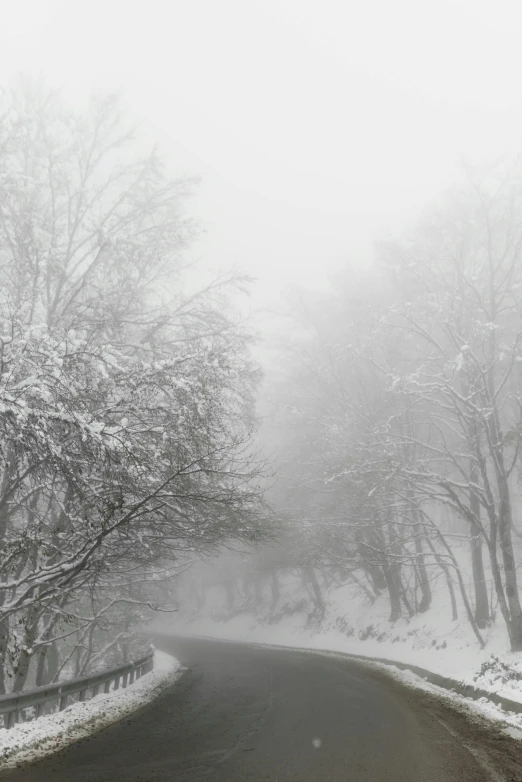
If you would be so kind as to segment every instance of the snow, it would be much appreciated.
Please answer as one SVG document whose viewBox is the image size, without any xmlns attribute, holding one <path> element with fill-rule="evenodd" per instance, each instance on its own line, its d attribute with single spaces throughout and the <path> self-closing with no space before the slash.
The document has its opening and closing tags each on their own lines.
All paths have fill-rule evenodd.
<svg viewBox="0 0 522 782">
<path fill-rule="evenodd" d="M 462 612 L 458 620 L 452 621 L 443 589 L 434 589 L 434 602 L 429 612 L 392 623 L 388 622 L 389 608 L 386 596 L 382 595 L 372 604 L 358 596 L 349 585 L 325 591 L 326 610 L 323 616 L 318 617 L 310 601 L 303 600 L 303 591 L 289 579 L 281 583 L 282 598 L 277 608 L 251 607 L 233 611 L 225 609 L 223 592 L 218 588 L 208 596 L 204 612 L 182 614 L 173 619 L 170 629 L 173 634 L 211 637 L 217 639 L 257 643 L 353 655 L 363 658 L 377 658 L 391 662 L 382 668 L 410 686 L 420 687 L 452 700 L 477 716 L 502 722 L 504 727 L 522 734 L 522 715 L 509 713 L 490 701 L 475 701 L 431 684 L 410 671 L 401 670 L 392 663 L 414 666 L 473 687 L 494 693 L 522 705 L 522 653 L 510 653 L 507 633 L 500 619 L 483 633 L 487 646 L 482 650 Z M 163 624 L 155 629 L 163 633 L 168 632 Z"/>
<path fill-rule="evenodd" d="M 484 698 L 477 700 L 466 698 L 453 691 L 444 689 L 432 684 L 410 671 L 400 669 L 392 665 L 385 665 L 373 662 L 371 665 L 382 670 L 408 686 L 426 691 L 448 702 L 453 706 L 461 710 L 465 710 L 471 718 L 481 718 L 485 720 L 501 723 L 505 733 L 515 739 L 522 740 L 522 714 L 506 711 L 499 706 Z"/>
<path fill-rule="evenodd" d="M 293 649 L 316 651 L 337 656 L 343 654 L 360 655 L 359 660 L 368 666 L 382 671 L 408 686 L 428 692 L 446 701 L 450 705 L 465 711 L 471 718 L 497 722 L 510 737 L 522 741 L 522 714 L 507 711 L 485 698 L 474 700 L 432 684 L 410 670 L 403 670 L 392 664 L 379 663 L 367 658 L 376 657 L 394 659 L 389 647 L 371 641 L 349 642 L 334 633 L 312 633 L 300 632 L 289 623 L 284 627 L 254 626 L 245 621 L 243 616 L 224 623 L 205 620 L 192 627 L 188 625 L 176 625 L 174 632 L 201 637 L 287 647 Z M 480 659 L 491 657 L 488 652 L 472 655 L 452 655 L 433 657 L 425 653 L 415 654 L 411 649 L 409 655 L 403 648 L 402 653 L 394 655 L 397 662 L 415 665 L 451 678 L 456 678 L 464 684 L 469 683 L 487 690 L 487 680 L 481 678 L 474 680 L 469 668 L 478 664 Z M 522 688 L 501 688 L 495 687 L 490 690 L 522 704 Z M 458 675 L 458 671 L 463 672 L 466 667 L 468 675 Z M 454 666 L 449 662 L 453 658 Z"/>
<path fill-rule="evenodd" d="M 127 716 L 155 698 L 166 687 L 174 682 L 182 671 L 179 661 L 166 653 L 156 650 L 154 657 L 154 670 L 146 674 L 125 689 L 100 694 L 88 701 L 74 703 L 63 711 L 43 716 L 38 719 L 19 724 L 9 730 L 0 730 L 0 769 L 7 768 L 30 762 L 61 749 L 71 743 L 94 733 Z"/>
</svg>

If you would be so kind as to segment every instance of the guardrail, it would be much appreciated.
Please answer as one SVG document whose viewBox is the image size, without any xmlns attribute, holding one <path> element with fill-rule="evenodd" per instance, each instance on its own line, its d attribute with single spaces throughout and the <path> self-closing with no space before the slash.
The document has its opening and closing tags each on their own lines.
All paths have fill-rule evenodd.
<svg viewBox="0 0 522 782">
<path fill-rule="evenodd" d="M 117 690 L 121 687 L 125 688 L 146 673 L 153 670 L 153 659 L 154 653 L 152 650 L 149 654 L 136 661 L 89 676 L 22 691 L 15 694 L 0 696 L 0 713 L 3 717 L 5 728 L 11 728 L 14 724 L 27 719 L 26 710 L 35 707 L 34 719 L 41 716 L 47 703 L 51 701 L 57 701 L 58 710 L 62 711 L 67 707 L 69 699 L 78 694 L 78 701 L 87 701 L 87 694 L 90 690 L 90 697 L 96 697 L 102 685 L 106 694 L 114 683 L 113 690 Z"/>
</svg>

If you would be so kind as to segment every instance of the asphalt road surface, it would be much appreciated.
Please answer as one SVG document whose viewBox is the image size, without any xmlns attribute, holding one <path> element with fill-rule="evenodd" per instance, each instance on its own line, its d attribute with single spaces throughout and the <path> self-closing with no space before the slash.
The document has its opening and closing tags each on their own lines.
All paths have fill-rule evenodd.
<svg viewBox="0 0 522 782">
<path fill-rule="evenodd" d="M 522 743 L 470 721 L 432 696 L 413 691 L 377 671 L 339 656 L 193 639 L 157 639 L 157 646 L 176 655 L 188 667 L 179 680 L 155 701 L 123 721 L 28 767 L 0 772 L 0 780 L 11 782 L 208 782 L 414 782 L 522 782 Z"/>
</svg>

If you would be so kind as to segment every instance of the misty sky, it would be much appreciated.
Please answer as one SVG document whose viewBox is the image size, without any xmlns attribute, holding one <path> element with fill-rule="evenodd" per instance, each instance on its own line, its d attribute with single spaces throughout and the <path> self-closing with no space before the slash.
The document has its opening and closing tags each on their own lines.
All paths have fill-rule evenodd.
<svg viewBox="0 0 522 782">
<path fill-rule="evenodd" d="M 347 262 L 362 262 L 370 256 L 373 237 L 394 229 L 451 181 L 459 156 L 490 155 L 518 143 L 521 127 L 521 64 L 518 3 L 446 1 L 429 3 L 416 0 L 337 2 L 333 0 L 111 0 L 84 2 L 65 0 L 20 0 L 3 4 L 0 38 L 0 71 L 5 82 L 21 71 L 45 77 L 50 85 L 61 85 L 80 98 L 93 88 L 121 89 L 130 108 L 162 143 L 178 170 L 201 175 L 202 186 L 193 208 L 207 226 L 207 237 L 198 250 L 212 263 L 226 268 L 235 263 L 260 278 L 260 291 L 281 288 L 290 278 L 310 284 Z"/>
</svg>

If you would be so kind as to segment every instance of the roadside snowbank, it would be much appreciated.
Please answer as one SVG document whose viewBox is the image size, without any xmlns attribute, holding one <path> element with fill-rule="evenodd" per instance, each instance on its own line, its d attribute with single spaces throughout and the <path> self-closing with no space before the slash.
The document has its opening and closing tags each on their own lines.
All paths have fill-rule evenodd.
<svg viewBox="0 0 522 782">
<path fill-rule="evenodd" d="M 503 709 L 485 698 L 474 700 L 464 697 L 456 693 L 431 684 L 409 670 L 402 670 L 392 665 L 386 665 L 378 663 L 368 663 L 368 664 L 385 672 L 404 684 L 410 687 L 423 690 L 441 698 L 458 709 L 466 711 L 470 717 L 493 721 L 501 723 L 505 733 L 518 740 L 522 740 L 522 714 L 510 712 Z"/>
<path fill-rule="evenodd" d="M 485 648 L 481 649 L 469 625 L 463 620 L 451 621 L 444 601 L 433 607 L 428 614 L 419 614 L 408 620 L 403 618 L 392 624 L 388 621 L 388 607 L 384 598 L 369 606 L 356 601 L 350 593 L 343 594 L 344 590 L 336 590 L 328 594 L 325 614 L 319 618 L 310 614 L 310 606 L 295 611 L 298 601 L 288 602 L 274 614 L 243 611 L 228 615 L 218 608 L 204 616 L 179 615 L 168 630 L 174 633 L 205 636 L 226 640 L 235 640 L 338 652 L 383 659 L 402 664 L 417 666 L 439 675 L 453 679 L 462 684 L 480 688 L 522 704 L 522 654 L 510 652 L 506 629 L 498 622 L 484 632 Z M 164 626 L 155 628 L 162 633 L 166 630 Z"/>
<path fill-rule="evenodd" d="M 461 594 L 455 589 L 455 605 L 450 602 L 446 581 L 439 576 L 431 581 L 432 600 L 429 610 L 409 616 L 406 612 L 396 621 L 390 622 L 390 603 L 385 591 L 369 600 L 367 593 L 350 580 L 343 582 L 327 580 L 317 573 L 320 598 L 307 585 L 300 572 L 280 569 L 277 573 L 278 590 L 274 593 L 270 580 L 258 578 L 256 590 L 252 586 L 252 573 L 230 582 L 222 573 L 216 584 L 202 588 L 196 576 L 189 578 L 179 593 L 183 611 L 148 629 L 182 635 L 193 635 L 347 654 L 363 658 L 372 658 L 402 669 L 406 667 L 421 676 L 428 675 L 433 687 L 448 686 L 465 696 L 479 698 L 486 692 L 493 702 L 503 699 L 514 702 L 513 711 L 522 710 L 522 653 L 511 653 L 507 631 L 491 591 L 492 624 L 480 632 L 484 643 L 482 648 L 469 622 Z M 490 702 L 496 719 L 507 714 L 501 707 Z M 467 550 L 461 550 L 462 572 L 467 572 Z M 472 584 L 466 584 L 468 592 L 472 594 Z M 437 676 L 451 681 L 439 682 Z M 420 686 L 426 683 L 417 677 Z"/>
<path fill-rule="evenodd" d="M 240 615 L 223 622 L 207 618 L 194 622 L 177 622 L 173 628 L 157 627 L 158 632 L 226 640 L 265 644 L 332 654 L 348 654 L 358 656 L 364 664 L 383 671 L 410 687 L 424 690 L 464 710 L 472 717 L 497 721 L 511 737 L 522 740 L 522 714 L 507 711 L 485 698 L 474 700 L 430 683 L 410 670 L 403 670 L 393 664 L 394 659 L 397 663 L 415 665 L 441 675 L 500 695 L 522 704 L 522 682 L 513 678 L 519 671 L 522 680 L 522 654 L 504 653 L 501 658 L 491 654 L 491 649 L 482 650 L 464 645 L 459 649 L 446 646 L 443 654 L 424 648 L 406 648 L 401 644 L 399 649 L 392 643 L 370 639 L 363 640 L 349 639 L 339 633 L 323 631 L 314 632 L 301 627 L 296 620 L 275 626 L 258 624 L 252 616 Z M 365 659 L 374 657 L 389 659 L 393 663 L 385 664 Z"/>
<path fill-rule="evenodd" d="M 198 621 L 177 621 L 171 629 L 172 633 L 205 636 L 226 640 L 245 641 L 340 652 L 363 656 L 382 658 L 392 661 L 418 666 L 460 682 L 484 689 L 522 703 L 522 654 L 509 652 L 507 640 L 499 628 L 493 627 L 488 631 L 486 648 L 482 649 L 458 622 L 433 625 L 434 616 L 430 616 L 430 625 L 421 615 L 407 622 L 397 623 L 391 627 L 388 622 L 379 622 L 373 617 L 367 617 L 366 624 L 348 632 L 326 617 L 319 626 L 305 627 L 302 616 L 295 615 L 267 625 L 251 614 L 240 614 L 223 621 L 204 616 Z"/>
<path fill-rule="evenodd" d="M 102 693 L 87 701 L 74 703 L 63 711 L 43 716 L 36 720 L 17 725 L 10 730 L 0 729 L 0 768 L 6 768 L 33 761 L 42 756 L 50 754 L 119 720 L 156 698 L 163 689 L 175 681 L 181 671 L 181 665 L 177 659 L 161 651 L 156 651 L 154 657 L 154 670 L 146 674 L 125 689 L 121 689 L 106 694 Z"/>
</svg>

